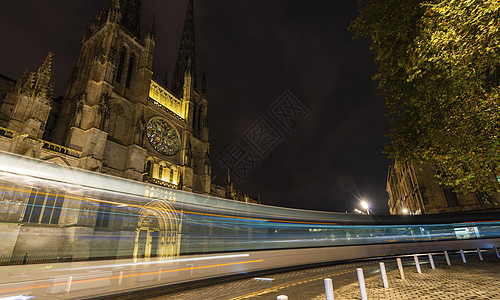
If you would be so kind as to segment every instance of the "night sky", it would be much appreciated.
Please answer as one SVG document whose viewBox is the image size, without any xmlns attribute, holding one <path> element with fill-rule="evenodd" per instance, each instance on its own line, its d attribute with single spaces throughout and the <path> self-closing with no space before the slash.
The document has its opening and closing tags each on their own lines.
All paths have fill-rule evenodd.
<svg viewBox="0 0 500 300">
<path fill-rule="evenodd" d="M 263 203 L 290 207 L 344 212 L 359 207 L 357 198 L 366 197 L 372 204 L 372 210 L 378 213 L 388 213 L 385 186 L 388 166 L 390 162 L 381 151 L 386 141 L 384 135 L 388 130 L 388 121 L 384 117 L 384 99 L 379 95 L 371 78 L 377 70 L 366 40 L 354 40 L 347 27 L 357 14 L 356 0 L 325 1 L 270 0 L 195 0 L 195 19 L 198 75 L 200 81 L 203 70 L 207 73 L 212 171 L 215 183 L 224 184 L 228 173 L 219 163 L 219 159 L 254 123 L 267 114 L 268 109 L 288 89 L 310 111 L 307 116 L 294 122 L 291 130 L 283 138 L 235 187 L 254 196 L 260 193 Z M 16 80 L 29 67 L 32 71 L 38 68 L 49 51 L 54 51 L 53 77 L 56 85 L 55 95 L 64 95 L 67 80 L 77 60 L 83 35 L 104 0 L 20 0 L 0 2 L 0 73 Z M 143 0 L 142 9 L 143 32 L 152 12 L 156 14 L 157 44 L 154 62 L 154 78 L 161 83 L 166 69 L 172 76 L 184 19 L 187 0 Z"/>
</svg>

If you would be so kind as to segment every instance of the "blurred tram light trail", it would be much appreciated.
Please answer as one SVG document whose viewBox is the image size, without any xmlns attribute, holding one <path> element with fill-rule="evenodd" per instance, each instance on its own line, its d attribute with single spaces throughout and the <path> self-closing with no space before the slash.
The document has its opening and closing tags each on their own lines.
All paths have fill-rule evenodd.
<svg viewBox="0 0 500 300">
<path fill-rule="evenodd" d="M 121 293 L 154 287 L 283 268 L 381 256 L 477 249 L 490 249 L 500 244 L 500 223 L 497 211 L 433 215 L 391 216 L 387 215 L 361 215 L 303 210 L 254 204 L 187 192 L 59 165 L 0 151 L 0 215 L 2 215 L 0 235 L 2 250 L 0 259 L 0 297 L 11 300 L 18 295 L 34 296 L 38 299 L 89 298 L 105 294 Z"/>
<path fill-rule="evenodd" d="M 140 276 L 153 275 L 181 271 L 189 271 L 193 270 L 214 268 L 244 264 L 257 263 L 264 262 L 261 258 L 260 260 L 245 261 L 201 266 L 192 266 L 184 268 L 180 268 L 169 270 L 163 270 L 147 272 L 140 271 L 132 274 L 109 276 L 110 272 L 103 272 L 107 275 L 103 277 L 93 278 L 84 278 L 90 276 L 87 274 L 82 274 L 72 275 L 73 278 L 72 283 L 73 286 L 84 283 L 90 283 L 98 281 L 107 281 L 97 286 L 102 286 L 109 285 L 109 281 L 114 279 L 135 277 Z M 49 294 L 62 292 L 66 288 L 68 275 L 64 276 L 65 277 L 60 276 L 49 279 L 50 283 L 46 284 L 22 286 L 18 287 L 0 289 L 0 293 L 6 293 L 25 290 L 30 290 L 43 288 L 47 288 Z M 73 289 L 88 289 L 88 285 Z M 98 274 L 91 274 L 94 276 Z M 81 279 L 78 279 L 79 275 Z"/>
<path fill-rule="evenodd" d="M 224 255 L 204 257 L 187 258 L 181 259 L 173 259 L 167 260 L 149 261 L 117 264 L 99 265 L 75 268 L 61 269 L 61 271 L 68 271 L 85 269 L 104 268 L 115 268 L 128 266 L 151 265 L 156 264 L 179 263 L 186 262 L 201 261 L 219 259 L 227 259 L 234 258 L 247 257 L 251 254 L 237 254 L 233 255 Z"/>
</svg>

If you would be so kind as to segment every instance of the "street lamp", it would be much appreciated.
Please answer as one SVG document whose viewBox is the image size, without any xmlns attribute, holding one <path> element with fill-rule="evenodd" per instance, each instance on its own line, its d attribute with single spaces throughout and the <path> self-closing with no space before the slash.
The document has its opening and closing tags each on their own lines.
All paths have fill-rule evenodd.
<svg viewBox="0 0 500 300">
<path fill-rule="evenodd" d="M 363 200 L 362 202 L 361 200 L 361 206 L 366 210 L 366 214 L 369 214 L 369 204 L 368 202 Z"/>
<path fill-rule="evenodd" d="M 403 214 L 406 214 L 404 215 L 408 214 L 408 209 L 405 208 L 402 210 Z"/>
</svg>

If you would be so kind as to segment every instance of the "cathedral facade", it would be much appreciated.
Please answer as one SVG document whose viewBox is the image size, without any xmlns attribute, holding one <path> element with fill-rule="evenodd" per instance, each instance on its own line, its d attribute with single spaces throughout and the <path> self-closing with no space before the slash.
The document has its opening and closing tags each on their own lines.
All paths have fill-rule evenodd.
<svg viewBox="0 0 500 300">
<path fill-rule="evenodd" d="M 48 160 L 54 160 L 61 164 L 182 190 L 225 197 L 232 194 L 232 198 L 252 202 L 251 198 L 240 193 L 235 193 L 230 184 L 226 187 L 211 186 L 211 177 L 207 90 L 204 73 L 200 83 L 197 77 L 193 1 L 189 0 L 180 45 L 170 88 L 152 79 L 153 75 L 152 67 L 156 40 L 154 14 L 142 36 L 140 26 L 140 11 L 141 1 L 117 0 L 106 0 L 84 35 L 79 58 L 70 78 L 64 97 L 52 98 L 51 65 L 53 56 L 51 52 L 36 72 L 26 72 L 17 82 L 0 75 L 0 126 L 3 139 L 0 143 L 1 150 Z"/>
<path fill-rule="evenodd" d="M 53 54 L 49 53 L 40 67 L 34 72 L 27 72 L 16 81 L 0 75 L 0 150 L 35 158 L 63 166 L 79 168 L 147 183 L 149 188 L 162 187 L 249 202 L 259 202 L 242 193 L 235 191 L 229 179 L 226 188 L 211 184 L 211 177 L 207 90 L 204 75 L 200 83 L 197 76 L 193 0 L 189 0 L 176 64 L 170 87 L 153 80 L 153 62 L 156 39 L 154 15 L 143 35 L 140 26 L 140 0 L 105 0 L 84 35 L 79 58 L 69 79 L 65 95 L 53 98 L 52 67 Z M 82 248 L 81 259 L 85 259 L 100 251 L 101 243 L 76 239 L 77 233 L 90 236 L 106 230 L 111 233 L 126 236 L 133 244 L 106 245 L 107 253 L 112 249 L 112 257 L 146 257 L 165 252 L 164 256 L 179 255 L 180 240 L 171 242 L 168 249 L 159 242 L 158 236 L 173 235 L 147 224 L 161 224 L 168 221 L 169 205 L 167 197 L 162 203 L 157 201 L 141 210 L 141 219 L 132 224 L 108 221 L 102 217 L 110 213 L 107 205 L 92 205 L 77 217 L 65 215 L 65 208 L 77 209 L 89 204 L 77 204 L 64 201 L 69 192 L 25 188 L 9 183 L 2 186 L 1 203 L 9 208 L 0 213 L 0 230 L 11 232 L 10 238 L 0 250 L 0 256 L 19 255 L 34 251 L 29 245 L 36 239 L 45 239 L 36 252 L 43 251 L 47 245 L 60 245 L 53 252 L 60 256 Z M 175 223 L 175 233 L 180 235 L 182 223 Z M 14 194 L 12 190 L 22 191 Z M 68 244 L 69 239 L 76 242 Z"/>
<path fill-rule="evenodd" d="M 52 53 L 48 56 L 37 72 L 27 73 L 18 80 L 13 90 L 7 94 L 2 104 L 0 126 L 11 132 L 17 141 L 8 146 L 4 144 L 2 149 L 24 155 L 28 152 L 35 157 L 46 159 L 56 150 L 58 159 L 67 165 L 127 178 L 199 193 L 210 193 L 210 169 L 207 112 L 207 94 L 204 84 L 199 88 L 197 84 L 193 13 L 193 2 L 189 2 L 188 9 L 171 88 L 166 87 L 152 79 L 152 67 L 156 39 L 153 16 L 142 39 L 140 27 L 140 1 L 111 1 L 107 0 L 85 33 L 78 61 L 69 80 L 65 97 L 52 101 L 51 71 Z"/>
</svg>

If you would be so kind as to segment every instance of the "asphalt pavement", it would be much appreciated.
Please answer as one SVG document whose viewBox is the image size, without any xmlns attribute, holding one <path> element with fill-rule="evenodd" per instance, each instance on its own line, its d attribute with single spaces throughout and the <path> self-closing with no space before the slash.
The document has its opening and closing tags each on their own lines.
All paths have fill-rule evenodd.
<svg viewBox="0 0 500 300">
<path fill-rule="evenodd" d="M 373 259 L 355 262 L 304 269 L 266 275 L 227 282 L 204 287 L 195 287 L 159 296 L 153 296 L 147 299 L 164 300 L 240 300 L 244 299 L 267 300 L 277 299 L 278 295 L 287 295 L 289 300 L 321 300 L 326 299 L 324 284 L 324 278 L 332 278 L 334 287 L 334 294 L 335 300 L 344 299 L 361 299 L 356 269 L 362 268 L 365 276 L 367 296 L 369 300 L 376 299 L 437 299 L 441 300 L 452 299 L 500 299 L 500 259 L 491 251 L 482 253 L 484 260 L 480 260 L 478 254 L 473 252 L 466 253 L 467 262 L 463 263 L 459 254 L 450 255 L 452 265 L 448 267 L 443 254 L 433 254 L 436 269 L 432 269 L 426 254 L 419 257 L 422 273 L 418 274 L 413 257 L 402 257 L 405 275 L 405 280 L 401 279 L 395 258 Z M 389 287 L 384 289 L 379 267 L 379 262 L 384 262 L 386 266 Z"/>
</svg>

